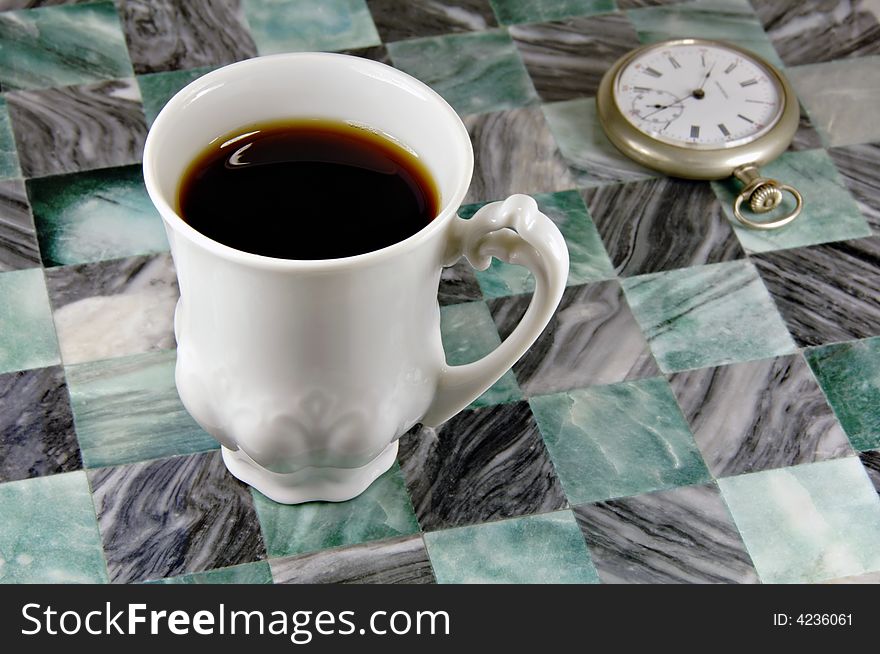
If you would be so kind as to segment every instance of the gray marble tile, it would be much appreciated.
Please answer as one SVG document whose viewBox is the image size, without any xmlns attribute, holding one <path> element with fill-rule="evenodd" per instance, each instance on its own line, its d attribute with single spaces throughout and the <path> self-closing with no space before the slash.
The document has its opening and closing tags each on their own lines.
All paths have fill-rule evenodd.
<svg viewBox="0 0 880 654">
<path fill-rule="evenodd" d="M 0 182 L 0 271 L 15 270 L 40 266 L 40 256 L 33 217 L 30 208 L 23 180 L 9 180 Z"/>
<path fill-rule="evenodd" d="M 879 495 L 880 493 L 880 450 L 875 450 L 871 451 L 866 451 L 859 454 L 862 463 L 868 476 Z"/>
<path fill-rule="evenodd" d="M 489 0 L 411 0 L 402 3 L 397 0 L 367 0 L 367 4 L 378 32 L 384 43 L 411 38 L 483 30 L 498 26 Z"/>
<path fill-rule="evenodd" d="M 342 54 L 347 54 L 352 56 L 356 56 L 376 61 L 391 66 L 393 65 L 389 54 L 385 45 L 379 45 L 360 48 L 343 50 L 339 51 Z"/>
<path fill-rule="evenodd" d="M 586 539 L 600 578 L 605 583 L 758 583 L 758 578 L 748 553 L 716 486 L 712 485 L 686 487 L 629 498 L 576 507 L 574 512 Z"/>
<path fill-rule="evenodd" d="M 168 253 L 47 269 L 46 276 L 62 358 L 66 364 L 103 359 L 174 347 L 173 312 L 180 294 L 171 257 Z"/>
<path fill-rule="evenodd" d="M 22 9 L 73 4 L 83 4 L 93 2 L 96 0 L 3 0 L 0 3 L 0 10 L 5 11 L 15 9 Z"/>
<path fill-rule="evenodd" d="M 847 438 L 801 354 L 678 373 L 670 376 L 670 383 L 704 458 L 715 478 L 807 463 L 851 455 L 852 451 Z"/>
<path fill-rule="evenodd" d="M 21 169 L 27 178 L 140 162 L 147 130 L 138 86 L 134 79 L 101 82 L 88 85 L 30 91 L 9 92 L 6 96 L 14 132 L 18 144 Z"/>
<path fill-rule="evenodd" d="M 823 139 L 803 105 L 799 103 L 800 114 L 798 128 L 788 149 L 790 151 L 797 151 L 817 149 L 824 147 Z"/>
<path fill-rule="evenodd" d="M 481 290 L 473 269 L 467 261 L 463 259 L 453 265 L 442 270 L 438 295 L 438 300 L 441 306 L 479 300 L 483 298 Z"/>
<path fill-rule="evenodd" d="M 754 256 L 753 259 L 789 330 L 800 346 L 815 345 L 880 335 L 880 236 L 828 244 L 814 247 L 786 250 Z"/>
<path fill-rule="evenodd" d="M 306 555 L 275 559 L 269 561 L 275 583 L 292 584 L 427 584 L 434 583 L 434 576 L 424 543 L 420 535 L 415 535 L 341 548 L 324 550 Z"/>
<path fill-rule="evenodd" d="M 546 512 L 565 507 L 567 503 L 560 483 L 527 402 L 517 402 L 462 412 L 437 429 L 416 427 L 401 439 L 399 460 L 420 526 L 427 531 L 484 522 L 494 519 Z"/>
<path fill-rule="evenodd" d="M 266 554 L 252 498 L 248 488 L 228 473 L 218 451 L 129 465 L 92 470 L 88 473 L 111 582 L 124 583 L 220 568 L 264 559 Z"/>
<path fill-rule="evenodd" d="M 752 3 L 755 10 L 776 51 L 787 66 L 822 62 L 880 53 L 880 24 L 869 8 L 870 0 L 822 0 L 807 2 L 792 2 L 788 0 L 760 0 Z"/>
<path fill-rule="evenodd" d="M 134 69 L 137 74 L 227 64 L 256 55 L 256 49 L 245 20 L 240 0 L 119 0 L 118 5 Z"/>
<path fill-rule="evenodd" d="M 640 182 L 596 187 L 584 190 L 582 194 L 618 274 L 623 277 L 743 258 L 745 254 L 708 183 L 668 178 L 659 178 Z"/>
<path fill-rule="evenodd" d="M 840 173 L 847 187 L 856 201 L 862 213 L 875 233 L 880 233 L 880 143 L 873 143 L 834 148 L 830 148 L 828 152 Z"/>
<path fill-rule="evenodd" d="M 77 470 L 82 466 L 63 370 L 59 367 L 49 367 L 0 375 L 0 482 L 36 477 Z"/>
<path fill-rule="evenodd" d="M 602 76 L 619 57 L 640 45 L 636 31 L 623 13 L 613 13 L 590 17 L 579 17 L 557 22 L 538 24 L 526 24 L 511 26 L 508 30 L 518 48 L 539 96 L 545 101 L 565 100 L 578 97 L 592 97 L 596 95 Z"/>
<path fill-rule="evenodd" d="M 475 153 L 475 169 L 470 188 L 463 202 L 468 203 L 503 199 L 513 193 L 529 193 L 558 191 L 574 188 L 575 183 L 539 108 L 524 108 L 513 110 L 465 117 L 464 122 L 470 134 Z"/>
<path fill-rule="evenodd" d="M 544 332 L 513 368 L 520 386 L 526 395 L 530 396 L 654 376 L 660 374 L 643 334 L 631 312 L 618 282 L 608 281 L 566 288 L 559 307 Z M 520 295 L 490 300 L 489 306 L 501 337 L 505 338 L 511 333 L 526 311 L 531 296 Z"/>
</svg>

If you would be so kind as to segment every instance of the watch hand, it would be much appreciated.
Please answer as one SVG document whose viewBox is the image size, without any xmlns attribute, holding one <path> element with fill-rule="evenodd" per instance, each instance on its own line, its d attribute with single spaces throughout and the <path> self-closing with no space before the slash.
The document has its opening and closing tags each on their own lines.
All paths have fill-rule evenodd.
<svg viewBox="0 0 880 654">
<path fill-rule="evenodd" d="M 710 67 L 697 90 L 702 90 L 705 85 L 706 82 L 710 76 L 715 66 L 715 62 L 714 61 L 711 67 Z"/>
<path fill-rule="evenodd" d="M 691 97 L 692 93 L 688 93 L 688 94 L 677 99 L 673 101 L 667 105 L 662 106 L 654 111 L 644 115 L 640 118 L 644 119 L 661 111 L 677 104 L 681 102 L 689 97 Z"/>
</svg>

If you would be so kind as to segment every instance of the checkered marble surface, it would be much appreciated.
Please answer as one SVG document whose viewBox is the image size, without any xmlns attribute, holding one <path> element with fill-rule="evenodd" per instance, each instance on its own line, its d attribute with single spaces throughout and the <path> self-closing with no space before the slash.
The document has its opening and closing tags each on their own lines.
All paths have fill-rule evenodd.
<svg viewBox="0 0 880 654">
<path fill-rule="evenodd" d="M 0 0 L 0 331 L 0 582 L 566 582 L 571 583 L 880 581 L 880 5 L 876 1 L 612 0 L 134 0 L 81 2 Z M 567 289 L 551 326 L 522 360 L 468 409 L 436 430 L 415 429 L 401 440 L 399 462 L 358 498 L 343 504 L 277 505 L 228 475 L 215 442 L 194 423 L 179 402 L 174 385 L 175 346 L 170 321 L 179 292 L 162 226 L 147 197 L 139 168 L 146 130 L 166 100 L 185 84 L 213 68 L 255 55 L 302 50 L 343 51 L 394 65 L 433 86 L 461 115 L 474 143 L 477 169 L 461 216 L 513 192 L 531 193 L 567 238 L 572 264 Z M 618 56 L 641 44 L 683 35 L 727 39 L 758 52 L 785 69 L 802 102 L 802 125 L 790 150 L 765 170 L 804 192 L 805 215 L 786 229 L 768 233 L 741 230 L 728 221 L 733 185 L 669 179 L 624 159 L 602 135 L 593 99 L 602 73 Z M 497 262 L 481 273 L 460 264 L 445 271 L 439 294 L 444 338 L 450 363 L 468 362 L 490 351 L 512 330 L 528 304 L 533 281 L 523 269 Z"/>
</svg>

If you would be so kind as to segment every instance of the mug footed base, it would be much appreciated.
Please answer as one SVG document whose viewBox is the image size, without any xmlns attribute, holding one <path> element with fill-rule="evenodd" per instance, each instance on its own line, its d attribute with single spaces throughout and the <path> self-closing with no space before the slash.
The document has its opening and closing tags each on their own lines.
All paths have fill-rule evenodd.
<svg viewBox="0 0 880 654">
<path fill-rule="evenodd" d="M 223 461 L 231 474 L 276 502 L 286 504 L 295 504 L 312 501 L 328 501 L 337 502 L 349 500 L 359 495 L 395 463 L 399 443 L 395 440 L 373 460 L 364 466 L 356 468 L 310 467 L 291 473 L 276 473 L 259 466 L 241 450 L 234 451 L 221 446 Z"/>
</svg>

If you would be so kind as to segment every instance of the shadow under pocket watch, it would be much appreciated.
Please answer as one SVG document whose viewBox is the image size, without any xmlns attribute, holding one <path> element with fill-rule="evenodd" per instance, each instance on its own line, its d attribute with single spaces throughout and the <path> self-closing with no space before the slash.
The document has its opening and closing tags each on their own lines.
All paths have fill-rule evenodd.
<svg viewBox="0 0 880 654">
<path fill-rule="evenodd" d="M 772 229 L 788 224 L 800 215 L 804 199 L 794 187 L 761 176 L 758 168 L 774 159 L 788 147 L 798 127 L 799 105 L 791 85 L 776 68 L 760 57 L 728 43 L 699 39 L 677 39 L 641 47 L 620 58 L 602 78 L 597 98 L 599 119 L 610 141 L 626 155 L 643 165 L 670 175 L 692 179 L 713 180 L 734 176 L 744 184 L 733 204 L 734 217 L 743 225 L 755 229 Z M 781 217 L 763 221 L 750 218 L 744 213 L 744 202 L 752 214 L 765 214 L 781 205 L 785 191 L 795 199 L 794 208 Z"/>
</svg>

